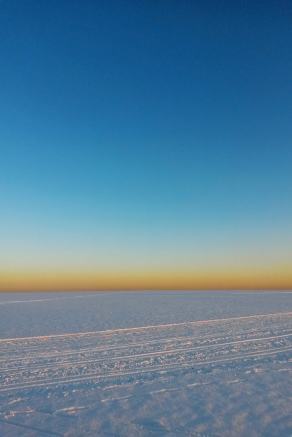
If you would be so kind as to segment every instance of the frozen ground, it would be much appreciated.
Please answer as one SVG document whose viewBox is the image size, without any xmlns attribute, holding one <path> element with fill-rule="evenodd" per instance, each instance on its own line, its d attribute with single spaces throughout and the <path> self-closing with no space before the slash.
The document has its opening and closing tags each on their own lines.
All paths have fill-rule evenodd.
<svg viewBox="0 0 292 437">
<path fill-rule="evenodd" d="M 241 293 L 237 292 L 195 293 L 161 292 L 136 294 L 130 293 L 88 294 L 26 294 L 0 295 L 0 436 L 36 436 L 41 435 L 80 436 L 88 435 L 115 436 L 147 436 L 156 435 L 179 436 L 292 436 L 292 293 Z"/>
</svg>

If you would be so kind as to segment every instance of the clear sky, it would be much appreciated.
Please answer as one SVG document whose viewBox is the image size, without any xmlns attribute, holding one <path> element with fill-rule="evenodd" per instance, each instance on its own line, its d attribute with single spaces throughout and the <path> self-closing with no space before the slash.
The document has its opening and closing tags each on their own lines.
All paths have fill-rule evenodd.
<svg viewBox="0 0 292 437">
<path fill-rule="evenodd" d="M 0 290 L 34 289 L 187 288 L 292 288 L 292 5 L 291 1 L 99 0 L 1 0 L 0 6 Z"/>
</svg>

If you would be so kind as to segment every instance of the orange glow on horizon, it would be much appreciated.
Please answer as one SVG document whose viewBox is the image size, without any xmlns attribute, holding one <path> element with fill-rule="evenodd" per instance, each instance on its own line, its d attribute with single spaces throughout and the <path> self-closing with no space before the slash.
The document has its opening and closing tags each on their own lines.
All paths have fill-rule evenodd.
<svg viewBox="0 0 292 437">
<path fill-rule="evenodd" d="M 160 290 L 175 289 L 179 290 L 238 289 L 292 289 L 292 277 L 291 266 L 273 266 L 266 267 L 238 268 L 230 268 L 190 270 L 185 271 L 172 269 L 140 271 L 106 271 L 101 272 L 77 270 L 73 271 L 52 270 L 44 271 L 19 271 L 0 272 L 0 291 L 45 291 L 118 290 Z"/>
</svg>

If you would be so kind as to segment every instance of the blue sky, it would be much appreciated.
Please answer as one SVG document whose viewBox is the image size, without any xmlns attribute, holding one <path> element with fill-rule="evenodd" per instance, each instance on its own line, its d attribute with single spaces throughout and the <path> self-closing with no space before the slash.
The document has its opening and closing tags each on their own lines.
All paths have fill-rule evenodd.
<svg viewBox="0 0 292 437">
<path fill-rule="evenodd" d="M 6 0 L 0 3 L 0 43 L 1 63 L 0 138 L 1 264 L 11 269 L 29 264 L 32 269 L 40 263 L 52 268 L 58 264 L 79 265 L 88 263 L 95 269 L 105 264 L 116 266 L 122 258 L 133 270 L 139 257 L 141 264 L 182 263 L 190 267 L 210 263 L 221 265 L 222 257 L 244 259 L 256 254 L 259 262 L 269 251 L 273 261 L 290 263 L 292 171 L 291 74 L 292 2 L 170 1 L 82 1 Z"/>
</svg>

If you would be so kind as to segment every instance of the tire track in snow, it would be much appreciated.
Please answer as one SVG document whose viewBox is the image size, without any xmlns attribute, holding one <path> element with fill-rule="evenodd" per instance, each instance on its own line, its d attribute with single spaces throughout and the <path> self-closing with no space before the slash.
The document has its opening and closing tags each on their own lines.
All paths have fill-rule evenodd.
<svg viewBox="0 0 292 437">
<path fill-rule="evenodd" d="M 8 374 L 0 388 L 0 392 L 12 390 L 32 389 L 38 387 L 54 386 L 78 383 L 84 381 L 99 381 L 103 379 L 117 378 L 133 375 L 139 380 L 144 373 L 162 373 L 173 371 L 180 371 L 194 367 L 200 367 L 249 359 L 257 360 L 261 357 L 275 356 L 285 354 L 284 361 L 289 362 L 286 357 L 292 350 L 292 345 L 288 343 L 292 333 L 287 331 L 292 320 L 292 312 L 234 317 L 226 319 L 217 319 L 133 328 L 126 328 L 94 332 L 18 338 L 1 340 L 10 363 L 19 361 L 23 363 L 13 368 L 5 368 L 5 360 L 0 365 L 0 372 Z M 40 355 L 22 357 L 22 362 L 17 355 L 18 346 L 25 354 L 33 344 Z M 98 342 L 99 346 L 91 351 L 86 359 L 79 359 L 81 354 L 88 350 L 88 338 L 92 343 Z M 58 346 L 65 347 L 65 354 L 58 350 L 51 357 L 46 351 Z M 58 362 L 50 362 L 51 358 L 62 359 Z M 253 338 L 239 338 L 245 336 L 252 333 Z M 97 356 L 105 351 L 108 356 Z M 32 363 L 39 358 L 40 363 Z M 124 350 L 126 354 L 118 354 Z M 197 335 L 189 336 L 190 332 Z M 139 335 L 142 341 L 138 343 Z M 8 350 L 12 344 L 13 350 Z M 157 350 L 152 350 L 154 344 Z M 142 352 L 137 354 L 137 348 Z M 90 354 L 95 354 L 91 359 Z"/>
<path fill-rule="evenodd" d="M 56 334 L 39 336 L 23 337 L 19 337 L 0 339 L 0 343 L 7 342 L 11 342 L 23 340 L 38 340 L 36 339 L 44 340 L 54 338 L 80 337 L 93 335 L 100 334 L 99 335 L 132 332 L 144 330 L 169 328 L 183 326 L 189 326 L 204 324 L 220 323 L 221 322 L 235 321 L 253 319 L 257 319 L 271 317 L 279 317 L 292 316 L 292 312 L 277 312 L 279 313 L 261 314 L 226 318 L 212 319 L 185 322 L 143 326 L 139 327 L 123 328 L 95 331 L 81 332 L 74 333 Z"/>
<path fill-rule="evenodd" d="M 220 363 L 236 361 L 251 358 L 257 358 L 263 356 L 271 356 L 290 351 L 292 351 L 292 347 L 288 347 L 277 350 L 259 353 L 257 352 L 246 354 L 239 356 L 226 358 L 215 360 L 199 362 L 186 363 L 180 366 L 168 367 L 172 365 L 164 365 L 138 371 L 120 372 L 110 373 L 105 375 L 93 374 L 77 378 L 61 379 L 53 381 L 50 379 L 36 383 L 38 384 L 29 383 L 21 385 L 11 385 L 10 387 L 0 388 L 0 392 L 3 392 L 12 390 L 29 389 L 39 387 L 45 387 L 53 385 L 63 385 L 92 380 L 96 379 L 96 380 L 114 377 L 119 377 L 143 374 L 145 373 L 160 372 L 164 374 L 171 371 L 179 371 L 190 368 L 205 365 L 210 365 Z"/>
<path fill-rule="evenodd" d="M 282 338 L 287 338 L 291 337 L 292 341 L 292 333 L 281 335 L 240 340 L 226 342 L 224 343 L 216 343 L 209 345 L 199 345 L 194 347 L 190 347 L 169 349 L 161 351 L 147 352 L 139 354 L 123 355 L 119 356 L 99 358 L 90 360 L 86 360 L 76 361 L 73 360 L 69 361 L 64 361 L 60 363 L 47 363 L 44 365 L 35 366 L 28 363 L 27 366 L 11 367 L 0 370 L 3 372 L 8 372 L 14 374 L 14 375 L 18 373 L 22 370 L 27 370 L 29 365 L 29 370 L 41 370 L 45 368 L 53 368 L 68 367 L 68 365 L 74 366 L 77 365 L 85 365 L 91 363 L 106 362 L 111 361 L 130 360 L 144 357 L 145 358 L 153 356 L 158 356 L 174 354 L 185 352 L 190 352 L 202 349 L 220 348 L 221 347 L 254 342 L 258 342 L 268 340 L 272 340 Z M 60 352 L 60 356 L 62 355 Z"/>
</svg>

